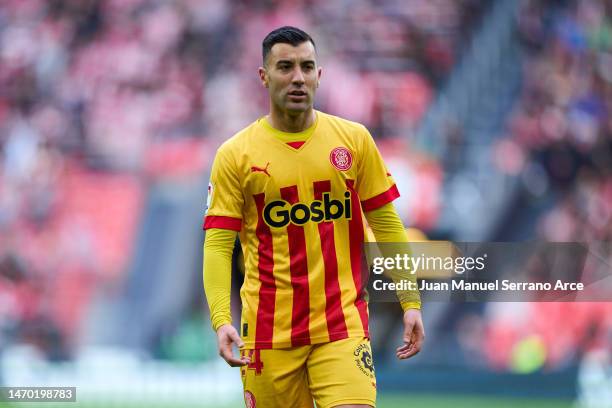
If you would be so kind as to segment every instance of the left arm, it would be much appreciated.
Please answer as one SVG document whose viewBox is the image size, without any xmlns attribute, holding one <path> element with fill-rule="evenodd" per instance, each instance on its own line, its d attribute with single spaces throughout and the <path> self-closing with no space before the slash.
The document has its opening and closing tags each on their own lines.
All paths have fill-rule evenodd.
<svg viewBox="0 0 612 408">
<path fill-rule="evenodd" d="M 403 338 L 404 344 L 398 348 L 396 354 L 399 359 L 407 359 L 417 354 L 421 349 L 425 334 L 420 310 L 421 304 L 418 291 L 398 291 L 398 297 L 404 311 L 404 331 Z M 392 203 L 388 203 L 378 208 L 365 212 L 365 216 L 373 232 L 377 242 L 392 242 L 397 243 L 404 242 L 408 242 L 408 238 L 401 220 L 395 208 Z M 415 280 L 417 275 L 411 275 Z"/>
</svg>

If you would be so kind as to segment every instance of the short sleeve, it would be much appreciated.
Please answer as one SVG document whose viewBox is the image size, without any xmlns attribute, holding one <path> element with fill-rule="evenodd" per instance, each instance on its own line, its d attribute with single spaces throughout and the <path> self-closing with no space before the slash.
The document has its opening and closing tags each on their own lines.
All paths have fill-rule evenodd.
<svg viewBox="0 0 612 408">
<path fill-rule="evenodd" d="M 230 150 L 222 146 L 217 152 L 212 168 L 210 180 L 208 187 L 207 208 L 206 207 L 203 229 L 217 228 L 226 229 L 237 231 L 241 230 L 244 200 L 237 170 L 235 163 Z"/>
<path fill-rule="evenodd" d="M 371 135 L 365 127 L 362 127 L 364 133 L 362 139 L 358 172 L 358 177 L 356 184 L 362 207 L 364 211 L 372 211 L 394 200 L 400 196 L 398 189 L 391 175 L 388 171 Z"/>
</svg>

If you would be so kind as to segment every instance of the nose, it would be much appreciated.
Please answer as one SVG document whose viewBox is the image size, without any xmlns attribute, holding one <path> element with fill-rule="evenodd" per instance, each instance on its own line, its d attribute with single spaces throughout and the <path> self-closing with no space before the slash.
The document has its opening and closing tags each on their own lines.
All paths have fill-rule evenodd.
<svg viewBox="0 0 612 408">
<path fill-rule="evenodd" d="M 293 72 L 292 83 L 295 84 L 302 84 L 305 82 L 303 73 L 301 67 L 296 67 Z"/>
</svg>

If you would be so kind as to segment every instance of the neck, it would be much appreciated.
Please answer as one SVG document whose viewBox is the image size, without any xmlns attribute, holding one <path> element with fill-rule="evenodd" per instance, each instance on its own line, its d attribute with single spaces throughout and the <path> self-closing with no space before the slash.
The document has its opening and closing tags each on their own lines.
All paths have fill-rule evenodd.
<svg viewBox="0 0 612 408">
<path fill-rule="evenodd" d="M 315 121 L 315 113 L 313 108 L 309 108 L 309 109 L 296 115 L 291 115 L 286 112 L 281 112 L 271 109 L 270 113 L 268 116 L 270 123 L 274 128 L 284 132 L 295 133 L 303 131 L 307 129 L 313 125 Z"/>
</svg>

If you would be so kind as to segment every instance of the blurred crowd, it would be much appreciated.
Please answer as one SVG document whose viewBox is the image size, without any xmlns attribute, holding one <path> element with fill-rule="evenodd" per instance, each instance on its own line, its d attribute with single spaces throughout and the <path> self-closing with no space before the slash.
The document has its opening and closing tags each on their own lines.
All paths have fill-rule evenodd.
<svg viewBox="0 0 612 408">
<path fill-rule="evenodd" d="M 569 2 L 568 6 L 551 15 L 546 1 L 527 1 L 519 22 L 519 31 L 528 56 L 524 69 L 524 84 L 519 102 L 510 121 L 510 138 L 500 143 L 499 153 L 509 153 L 499 162 L 503 170 L 521 175 L 525 189 L 535 198 L 550 194 L 555 197 L 556 205 L 538 221 L 538 236 L 550 241 L 603 241 L 612 239 L 612 19 L 612 4 L 608 1 L 587 0 Z"/>
<path fill-rule="evenodd" d="M 114 291 L 123 283 L 148 184 L 171 173 L 183 178 L 201 175 L 207 167 L 216 145 L 267 110 L 267 98 L 255 75 L 261 60 L 261 39 L 271 30 L 286 23 L 303 27 L 315 37 L 324 72 L 317 108 L 365 123 L 377 138 L 397 137 L 410 132 L 426 109 L 437 87 L 444 82 L 471 31 L 488 4 L 474 0 L 448 1 L 323 1 L 135 0 L 6 0 L 0 4 L 0 347 L 16 340 L 34 343 L 50 358 L 65 358 L 81 339 L 81 324 L 92 298 L 100 291 Z"/>
<path fill-rule="evenodd" d="M 522 92 L 509 122 L 509 137 L 501 140 L 496 147 L 497 163 L 502 171 L 519 176 L 528 199 L 522 203 L 547 202 L 546 208 L 535 220 L 534 238 L 549 242 L 565 242 L 604 243 L 596 252 L 602 262 L 596 266 L 586 264 L 582 278 L 609 294 L 611 288 L 612 247 L 608 244 L 612 238 L 612 2 L 593 0 L 558 2 L 543 0 L 531 0 L 524 3 L 518 22 L 518 31 L 526 54 Z M 498 368 L 515 368 L 521 352 L 539 354 L 540 364 L 532 368 L 556 369 L 575 364 L 586 353 L 603 350 L 612 365 L 612 303 L 561 303 L 507 304 L 491 305 L 487 311 L 489 360 Z"/>
<path fill-rule="evenodd" d="M 261 63 L 261 40 L 269 30 L 288 24 L 302 27 L 314 36 L 324 73 L 316 108 L 366 124 L 388 155 L 394 175 L 402 171 L 403 138 L 411 134 L 449 73 L 491 2 L 472 0 L 344 1 L 114 0 L 4 0 L 0 6 L 0 348 L 17 341 L 33 344 L 49 359 L 67 359 L 81 340 L 81 325 L 92 299 L 101 291 L 116 291 L 125 279 L 148 186 L 171 173 L 180 178 L 201 177 L 219 143 L 267 111 L 267 98 L 255 71 Z M 552 241 L 604 241 L 612 238 L 612 3 L 601 0 L 567 1 L 525 0 L 516 27 L 526 54 L 523 89 L 509 120 L 508 137 L 500 139 L 494 150 L 499 170 L 519 177 L 527 194 L 535 200 L 549 196 L 550 206 L 536 221 L 536 238 Z M 472 362 L 503 370 L 529 371 L 545 367 L 553 369 L 572 364 L 588 347 L 610 346 L 612 311 L 606 304 L 498 304 L 467 316 L 454 328 L 459 345 Z M 439 206 L 425 207 L 423 197 L 435 196 L 443 177 L 437 164 L 416 157 L 403 160 L 422 168 L 419 180 L 406 180 L 406 189 L 419 189 L 418 203 L 399 202 L 399 207 L 421 212 L 422 224 L 434 229 Z M 524 354 L 540 364 L 526 367 L 521 362 Z M 567 315 L 574 316 L 574 324 L 564 324 Z"/>
</svg>

